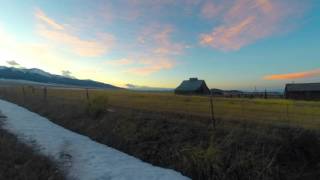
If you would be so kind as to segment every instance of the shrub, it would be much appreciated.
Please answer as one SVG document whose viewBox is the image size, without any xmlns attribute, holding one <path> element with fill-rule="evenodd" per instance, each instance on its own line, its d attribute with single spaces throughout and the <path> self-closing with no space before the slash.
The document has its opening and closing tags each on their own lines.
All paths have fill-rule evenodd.
<svg viewBox="0 0 320 180">
<path fill-rule="evenodd" d="M 96 118 L 100 117 L 101 115 L 107 111 L 108 105 L 108 98 L 107 96 L 99 95 L 100 96 L 96 96 L 89 100 L 87 104 L 87 112 L 89 116 Z"/>
</svg>

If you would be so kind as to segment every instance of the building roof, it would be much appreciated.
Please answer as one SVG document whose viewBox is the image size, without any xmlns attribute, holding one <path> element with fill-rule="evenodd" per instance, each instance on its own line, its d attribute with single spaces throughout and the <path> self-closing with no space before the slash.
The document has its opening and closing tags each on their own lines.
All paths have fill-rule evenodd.
<svg viewBox="0 0 320 180">
<path fill-rule="evenodd" d="M 287 84 L 286 87 L 286 91 L 320 91 L 320 83 L 301 83 L 297 84 Z"/>
<path fill-rule="evenodd" d="M 205 84 L 205 81 L 203 80 L 199 80 L 196 78 L 191 78 L 188 80 L 184 80 L 176 89 L 176 90 L 181 91 L 195 91 L 199 89 L 199 87 L 200 89 L 203 83 Z"/>
</svg>

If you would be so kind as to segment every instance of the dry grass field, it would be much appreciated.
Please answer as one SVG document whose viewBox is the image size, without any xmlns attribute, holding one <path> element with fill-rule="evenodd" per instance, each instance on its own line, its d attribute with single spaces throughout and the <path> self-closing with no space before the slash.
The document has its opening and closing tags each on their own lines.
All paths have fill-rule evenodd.
<svg viewBox="0 0 320 180">
<path fill-rule="evenodd" d="M 232 120 L 237 120 L 270 124 L 281 124 L 320 129 L 320 102 L 287 100 L 285 99 L 259 99 L 237 98 L 230 98 L 214 97 L 213 102 L 214 115 L 217 121 Z M 105 99 L 109 107 L 121 107 L 162 112 L 167 112 L 201 116 L 211 119 L 211 110 L 209 97 L 203 96 L 182 96 L 171 93 L 154 93 L 138 92 L 123 90 L 89 90 L 89 99 L 100 98 Z M 88 102 L 86 89 L 70 89 L 52 88 L 47 90 L 47 99 L 53 98 L 70 101 L 77 103 L 84 103 Z M 28 99 L 35 96 L 40 97 L 44 96 L 43 89 L 39 88 L 33 90 L 29 87 L 24 87 L 25 95 Z M 23 96 L 23 92 L 22 87 L 17 87 L 14 89 L 11 88 L 7 93 L 15 94 L 18 96 Z M 1 91 L 4 92 L 3 88 Z"/>
<path fill-rule="evenodd" d="M 211 126 L 209 97 L 193 96 L 179 96 L 169 93 L 148 93 L 125 91 L 112 91 L 90 90 L 88 98 L 85 89 L 47 89 L 47 93 L 41 88 L 37 88 L 16 86 L 12 87 L 0 88 L 0 94 L 2 98 L 23 106 L 30 110 L 48 118 L 52 121 L 64 127 L 87 136 L 99 142 L 120 150 L 155 165 L 174 169 L 195 180 L 272 179 L 286 180 L 299 179 L 317 179 L 320 175 L 320 137 L 319 133 L 320 123 L 320 102 L 311 102 L 276 99 L 240 99 L 214 98 L 214 112 L 219 123 L 214 130 Z"/>
</svg>

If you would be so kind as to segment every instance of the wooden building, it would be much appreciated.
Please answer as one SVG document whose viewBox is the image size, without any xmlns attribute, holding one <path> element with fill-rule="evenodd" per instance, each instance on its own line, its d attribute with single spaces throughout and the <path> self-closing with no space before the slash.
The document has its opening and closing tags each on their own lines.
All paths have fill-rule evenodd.
<svg viewBox="0 0 320 180">
<path fill-rule="evenodd" d="M 201 95 L 206 95 L 210 94 L 210 91 L 206 84 L 204 80 L 198 80 L 198 78 L 191 78 L 188 80 L 186 80 L 181 83 L 175 90 L 175 94 L 179 94 L 190 95 L 194 94 Z"/>
<path fill-rule="evenodd" d="M 287 99 L 291 99 L 308 100 L 320 100 L 320 83 L 300 83 L 298 84 L 287 84 L 285 88 L 285 96 Z"/>
</svg>

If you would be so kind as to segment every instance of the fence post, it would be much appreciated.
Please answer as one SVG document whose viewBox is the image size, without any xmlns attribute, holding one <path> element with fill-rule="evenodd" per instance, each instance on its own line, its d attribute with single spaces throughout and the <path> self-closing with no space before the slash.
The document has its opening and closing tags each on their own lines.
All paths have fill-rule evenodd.
<svg viewBox="0 0 320 180">
<path fill-rule="evenodd" d="M 241 107 L 241 111 L 242 121 L 245 122 L 246 117 L 245 119 L 245 114 L 244 110 L 245 112 L 244 107 L 244 99 L 241 99 L 240 101 Z"/>
<path fill-rule="evenodd" d="M 24 105 L 26 102 L 26 94 L 24 86 L 22 86 L 23 100 Z"/>
<path fill-rule="evenodd" d="M 213 101 L 213 95 L 211 91 L 210 93 L 210 103 L 211 115 L 211 119 L 213 128 L 217 127 L 216 126 L 216 121 L 214 112 Z"/>
<path fill-rule="evenodd" d="M 290 104 L 286 103 L 286 112 L 287 120 L 290 126 L 289 112 L 289 105 Z"/>
<path fill-rule="evenodd" d="M 32 86 L 31 85 L 32 94 L 35 94 L 35 88 Z"/>
<path fill-rule="evenodd" d="M 47 87 L 44 87 L 43 92 L 43 99 L 45 103 L 47 100 Z"/>
<path fill-rule="evenodd" d="M 245 104 L 246 103 L 248 104 L 249 102 L 252 103 L 251 99 L 250 101 L 248 100 L 247 102 L 245 99 L 241 99 L 240 104 L 241 108 L 240 106 L 241 109 L 242 123 L 244 127 L 245 132 L 247 132 L 248 126 L 248 116 L 246 114 L 247 112 Z"/>
<path fill-rule="evenodd" d="M 89 91 L 87 87 L 86 90 L 86 96 L 88 102 L 90 100 Z"/>
<path fill-rule="evenodd" d="M 5 88 L 4 86 L 3 91 L 3 97 L 6 98 L 7 96 L 6 86 Z"/>
</svg>

